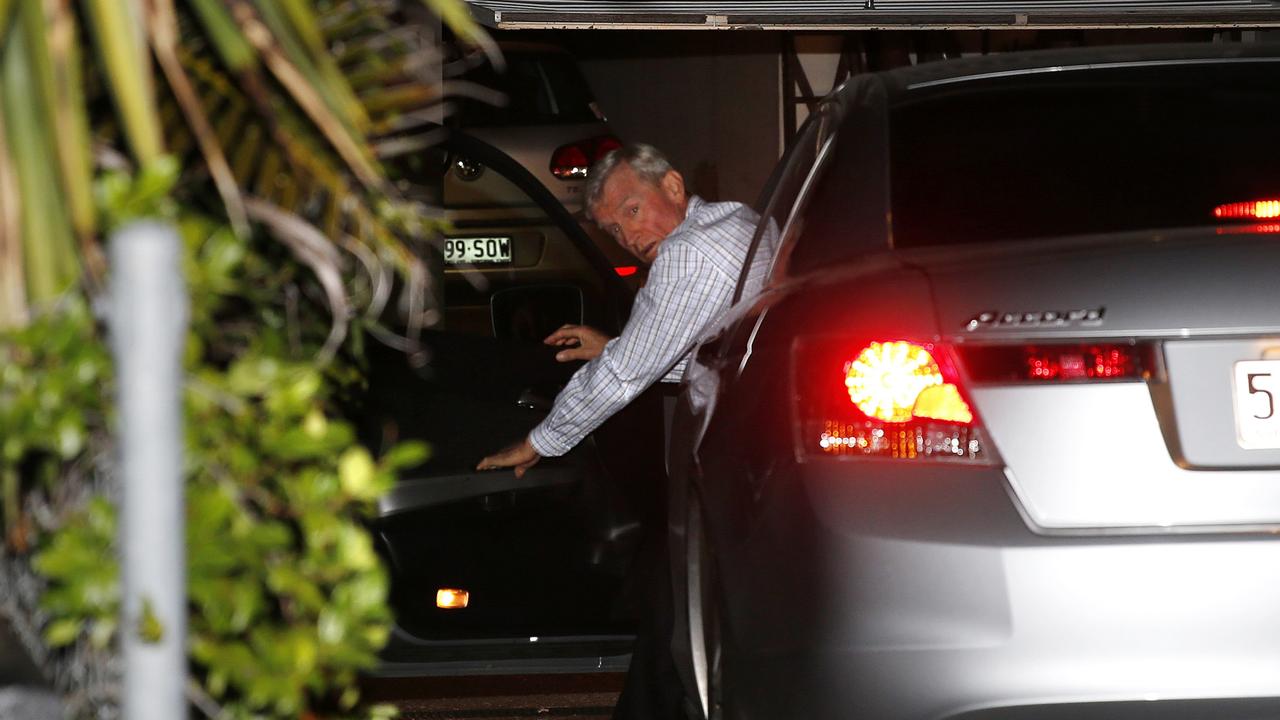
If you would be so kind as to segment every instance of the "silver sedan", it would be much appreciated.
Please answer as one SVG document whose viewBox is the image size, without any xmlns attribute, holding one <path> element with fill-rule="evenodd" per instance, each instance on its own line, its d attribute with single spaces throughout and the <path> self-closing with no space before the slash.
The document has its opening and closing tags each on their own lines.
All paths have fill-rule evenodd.
<svg viewBox="0 0 1280 720">
<path fill-rule="evenodd" d="M 773 179 L 756 252 L 776 255 L 764 289 L 749 288 L 717 334 L 702 345 L 686 383 L 671 462 L 677 477 L 673 540 L 682 660 L 693 703 L 711 718 L 1206 718 L 1280 718 L 1280 266 L 1280 49 L 1273 45 L 1204 45 L 1057 51 L 943 62 L 854 77 L 817 109 Z"/>
</svg>

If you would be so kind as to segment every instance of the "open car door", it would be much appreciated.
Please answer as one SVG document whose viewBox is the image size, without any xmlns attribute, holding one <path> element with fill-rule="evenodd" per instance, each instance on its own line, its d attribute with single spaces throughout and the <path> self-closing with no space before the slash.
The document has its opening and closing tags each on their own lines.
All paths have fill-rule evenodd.
<svg viewBox="0 0 1280 720">
<path fill-rule="evenodd" d="M 430 443 L 432 456 L 420 466 L 401 472 L 397 485 L 381 502 L 374 529 L 391 574 L 397 629 L 383 655 L 382 676 L 624 668 L 634 621 L 624 584 L 643 516 L 651 512 L 664 482 L 659 397 L 643 396 L 564 457 L 543 459 L 518 480 L 511 470 L 476 472 L 480 458 L 522 438 L 545 416 L 556 394 L 581 363 L 559 363 L 541 339 L 564 323 L 586 323 L 616 336 L 625 320 L 631 294 L 576 221 L 539 182 L 496 148 L 456 133 L 445 143 L 410 159 L 402 170 L 437 184 L 451 227 L 432 261 L 443 269 L 442 327 L 425 333 L 418 354 L 370 344 L 368 387 L 356 413 L 362 438 L 375 449 L 412 437 Z M 466 592 L 466 607 L 441 607 L 452 590 Z"/>
</svg>

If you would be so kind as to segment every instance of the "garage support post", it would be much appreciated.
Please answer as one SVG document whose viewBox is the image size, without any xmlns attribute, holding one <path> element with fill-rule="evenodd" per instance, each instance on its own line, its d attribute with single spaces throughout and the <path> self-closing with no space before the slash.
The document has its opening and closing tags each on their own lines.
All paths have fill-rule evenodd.
<svg viewBox="0 0 1280 720">
<path fill-rule="evenodd" d="M 121 631 L 124 666 L 123 716 L 132 720 L 174 720 L 186 717 L 185 683 L 187 675 L 186 644 L 185 520 L 182 465 L 182 357 L 188 320 L 187 299 L 180 266 L 181 242 L 173 226 L 144 220 L 121 229 L 111 237 L 111 310 L 109 319 L 118 388 L 118 442 L 122 487 L 119 531 L 122 583 Z"/>
</svg>

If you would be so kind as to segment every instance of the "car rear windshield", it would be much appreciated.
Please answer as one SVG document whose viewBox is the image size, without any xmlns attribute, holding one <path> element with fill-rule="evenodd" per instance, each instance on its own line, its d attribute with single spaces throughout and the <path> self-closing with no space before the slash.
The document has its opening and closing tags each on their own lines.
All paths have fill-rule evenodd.
<svg viewBox="0 0 1280 720">
<path fill-rule="evenodd" d="M 467 73 L 466 80 L 499 91 L 506 99 L 506 105 L 496 105 L 472 99 L 463 102 L 459 111 L 459 121 L 465 127 L 588 123 L 598 120 L 592 108 L 593 97 L 572 56 L 558 53 L 527 53 L 513 52 L 505 54 L 506 67 L 503 72 L 497 72 L 487 65 Z"/>
<path fill-rule="evenodd" d="M 928 89 L 928 98 L 894 108 L 890 121 L 890 160 L 893 239 L 896 247 L 951 245 L 1094 233 L 1214 225 L 1217 205 L 1280 197 L 1280 62 L 1221 62 L 1064 71 L 960 83 Z"/>
</svg>

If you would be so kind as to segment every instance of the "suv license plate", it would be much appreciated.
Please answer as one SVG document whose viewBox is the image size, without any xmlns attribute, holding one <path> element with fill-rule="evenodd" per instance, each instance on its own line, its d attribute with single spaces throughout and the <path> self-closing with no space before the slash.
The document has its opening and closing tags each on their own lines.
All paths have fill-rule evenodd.
<svg viewBox="0 0 1280 720">
<path fill-rule="evenodd" d="M 1280 448 L 1280 360 L 1237 361 L 1234 366 L 1234 403 L 1237 440 L 1240 447 L 1248 449 L 1267 449 Z"/>
<path fill-rule="evenodd" d="M 477 238 L 465 238 L 445 239 L 444 252 L 444 260 L 446 264 L 467 264 L 506 263 L 511 261 L 511 237 L 479 237 Z"/>
</svg>

